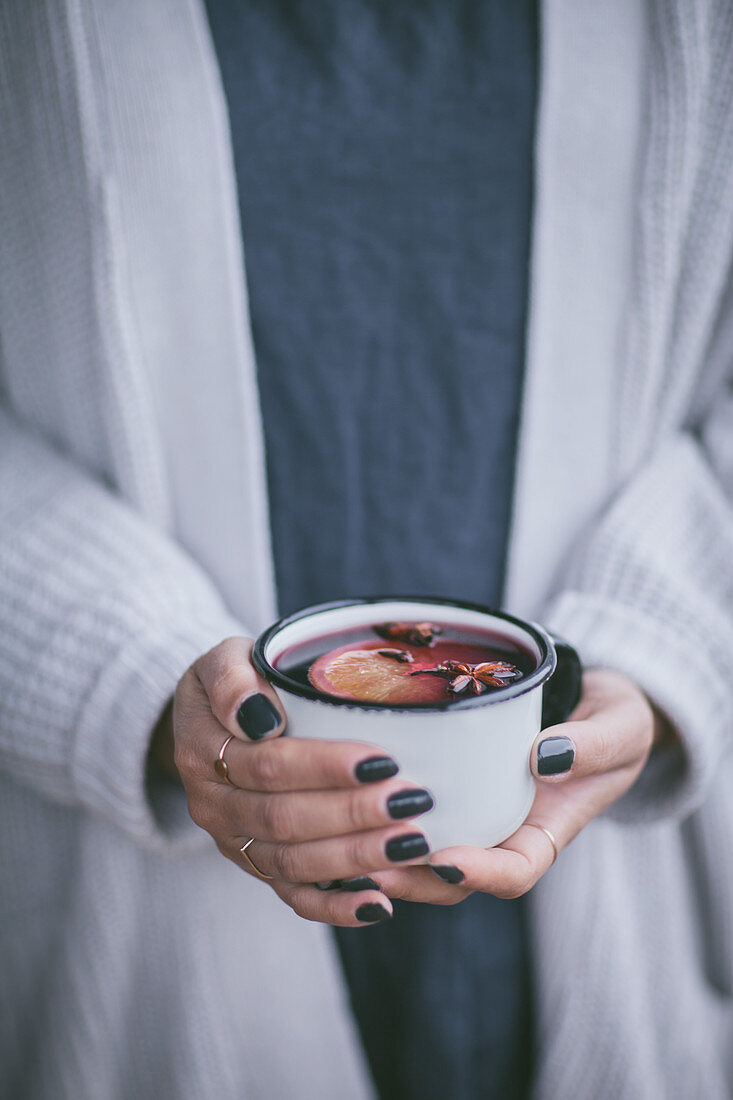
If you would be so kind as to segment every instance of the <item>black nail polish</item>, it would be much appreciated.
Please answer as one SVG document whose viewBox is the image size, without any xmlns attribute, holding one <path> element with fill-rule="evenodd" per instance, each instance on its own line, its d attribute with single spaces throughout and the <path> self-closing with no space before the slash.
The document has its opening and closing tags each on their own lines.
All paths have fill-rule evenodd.
<svg viewBox="0 0 733 1100">
<path fill-rule="evenodd" d="M 345 891 L 352 892 L 358 892 L 368 890 L 381 890 L 380 886 L 371 878 L 367 876 L 360 876 L 350 879 L 340 880 L 340 888 Z"/>
<path fill-rule="evenodd" d="M 238 723 L 243 731 L 251 740 L 258 741 L 277 728 L 281 721 L 281 716 L 269 698 L 260 692 L 245 699 L 240 706 L 236 715 Z"/>
<path fill-rule="evenodd" d="M 341 880 L 331 880 L 327 881 L 314 883 L 315 887 L 321 891 L 327 891 L 341 888 Z"/>
<path fill-rule="evenodd" d="M 461 883 L 465 877 L 464 873 L 459 869 L 453 865 L 439 865 L 427 864 L 430 868 L 439 878 L 448 883 L 454 885 Z"/>
<path fill-rule="evenodd" d="M 544 776 L 558 775 L 569 771 L 572 766 L 575 755 L 575 748 L 571 739 L 566 737 L 550 737 L 540 742 L 537 752 L 537 770 L 539 775 Z"/>
<path fill-rule="evenodd" d="M 376 782 L 396 775 L 399 769 L 395 761 L 389 756 L 373 756 L 362 761 L 355 767 L 355 775 L 358 781 L 362 783 Z"/>
<path fill-rule="evenodd" d="M 365 903 L 356 910 L 356 916 L 359 921 L 366 923 L 374 923 L 390 918 L 391 914 L 382 906 L 376 903 Z"/>
<path fill-rule="evenodd" d="M 390 796 L 387 801 L 387 807 L 390 817 L 394 819 L 400 819 L 421 814 L 433 808 L 434 801 L 429 792 L 423 789 L 405 789 Z"/>
<path fill-rule="evenodd" d="M 385 853 L 390 861 L 397 862 L 419 857 L 429 852 L 429 846 L 424 836 L 420 832 L 401 835 L 390 839 L 385 846 Z"/>
</svg>

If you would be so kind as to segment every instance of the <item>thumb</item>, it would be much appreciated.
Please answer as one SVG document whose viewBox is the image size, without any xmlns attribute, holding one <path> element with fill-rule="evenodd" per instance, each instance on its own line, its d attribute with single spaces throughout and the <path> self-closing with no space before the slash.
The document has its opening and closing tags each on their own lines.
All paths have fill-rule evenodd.
<svg viewBox="0 0 733 1100">
<path fill-rule="evenodd" d="M 624 675 L 608 670 L 597 669 L 585 672 L 584 694 L 568 722 L 543 729 L 534 743 L 531 758 L 531 769 L 536 778 L 547 783 L 640 767 L 650 750 L 654 731 L 654 716 L 651 705 L 640 689 Z"/>
<path fill-rule="evenodd" d="M 252 640 L 242 637 L 235 637 L 226 640 L 196 661 L 192 667 L 208 698 L 211 710 L 218 721 L 233 736 L 255 741 L 280 735 L 285 729 L 285 718 L 274 690 L 255 670 L 250 661 Z"/>
<path fill-rule="evenodd" d="M 533 776 L 539 780 L 561 780 L 569 778 L 576 762 L 577 751 L 576 736 L 583 722 L 572 722 L 573 737 L 568 736 L 570 723 L 552 726 L 542 730 L 534 742 L 530 757 L 530 765 Z"/>
</svg>

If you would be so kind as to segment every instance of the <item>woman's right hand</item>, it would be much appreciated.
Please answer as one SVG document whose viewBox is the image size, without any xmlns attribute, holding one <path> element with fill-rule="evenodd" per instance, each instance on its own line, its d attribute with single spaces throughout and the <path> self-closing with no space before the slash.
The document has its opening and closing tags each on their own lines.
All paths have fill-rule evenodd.
<svg viewBox="0 0 733 1100">
<path fill-rule="evenodd" d="M 283 737 L 285 722 L 276 694 L 250 665 L 251 640 L 231 637 L 197 660 L 179 681 L 173 701 L 174 762 L 187 793 L 189 809 L 194 822 L 211 834 L 220 851 L 243 870 L 253 873 L 240 849 L 252 836 L 256 840 L 246 849 L 255 866 L 271 878 L 268 885 L 303 918 L 341 926 L 358 926 L 392 916 L 392 904 L 374 880 L 363 877 L 382 868 L 424 863 L 428 848 L 422 832 L 407 822 L 433 806 L 428 792 L 394 777 L 398 766 L 373 745 Z M 230 783 L 216 773 L 215 764 L 223 743 L 232 735 L 224 755 Z M 324 890 L 325 884 L 340 884 L 340 889 Z"/>
</svg>

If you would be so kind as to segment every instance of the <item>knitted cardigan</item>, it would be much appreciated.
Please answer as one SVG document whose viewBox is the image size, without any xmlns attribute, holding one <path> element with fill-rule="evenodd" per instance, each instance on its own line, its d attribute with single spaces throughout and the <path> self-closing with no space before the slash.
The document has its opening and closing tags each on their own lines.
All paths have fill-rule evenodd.
<svg viewBox="0 0 733 1100">
<path fill-rule="evenodd" d="M 205 1100 L 366 1097 L 370 1090 L 328 929 L 296 918 L 267 887 L 233 868 L 190 821 L 179 790 L 145 784 L 145 760 L 152 726 L 181 674 L 197 655 L 233 632 L 255 633 L 273 616 L 274 602 L 261 434 L 225 105 L 200 0 L 5 0 L 0 9 L 0 810 L 2 1001 L 0 1008 L 0 1074 L 3 1095 L 31 1100 L 126 1100 L 131 1096 Z M 506 605 L 542 619 L 576 643 L 587 662 L 620 668 L 638 682 L 676 724 L 678 748 L 654 755 L 630 793 L 580 834 L 530 896 L 538 1017 L 536 1100 L 648 1100 L 728 1097 L 733 1087 L 733 778 L 730 748 L 733 722 L 733 8 L 720 0 L 599 0 L 591 6 L 556 0 L 544 8 L 528 354 Z"/>
</svg>

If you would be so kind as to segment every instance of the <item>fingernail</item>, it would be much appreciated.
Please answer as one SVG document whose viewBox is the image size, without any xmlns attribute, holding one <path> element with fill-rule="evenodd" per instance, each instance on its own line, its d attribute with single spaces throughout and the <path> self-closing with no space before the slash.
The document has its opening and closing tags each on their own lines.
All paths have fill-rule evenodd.
<svg viewBox="0 0 733 1100">
<path fill-rule="evenodd" d="M 395 761 L 389 756 L 373 756 L 362 761 L 355 767 L 355 775 L 358 781 L 362 783 L 374 782 L 389 778 L 397 774 L 399 768 Z"/>
<path fill-rule="evenodd" d="M 400 835 L 391 839 L 386 843 L 385 852 L 390 861 L 397 862 L 419 857 L 429 852 L 429 846 L 424 836 L 420 832 Z"/>
<path fill-rule="evenodd" d="M 438 865 L 428 864 L 431 870 L 440 878 L 444 881 L 453 885 L 458 884 L 464 880 L 465 876 L 463 872 L 453 865 Z"/>
<path fill-rule="evenodd" d="M 349 879 L 340 880 L 340 889 L 350 892 L 358 892 L 366 890 L 381 890 L 379 884 L 369 877 L 365 876 L 362 876 Z"/>
<path fill-rule="evenodd" d="M 330 880 L 332 881 L 318 882 L 314 884 L 317 889 L 321 891 L 327 891 L 341 888 L 341 880 Z"/>
<path fill-rule="evenodd" d="M 355 915 L 359 921 L 366 923 L 374 923 L 388 919 L 392 916 L 384 907 L 376 903 L 365 903 L 358 908 Z"/>
<path fill-rule="evenodd" d="M 405 789 L 390 796 L 387 801 L 387 807 L 390 817 L 394 819 L 400 819 L 421 814 L 433 808 L 434 801 L 429 792 L 423 789 Z"/>
<path fill-rule="evenodd" d="M 261 693 L 257 693 L 244 700 L 238 709 L 236 717 L 239 725 L 243 731 L 251 740 L 258 741 L 277 728 L 281 721 L 281 716 L 278 711 L 268 697 Z"/>
<path fill-rule="evenodd" d="M 537 770 L 539 775 L 544 776 L 558 775 L 571 770 L 575 755 L 575 748 L 571 739 L 567 737 L 551 737 L 540 742 L 537 752 Z"/>
</svg>

